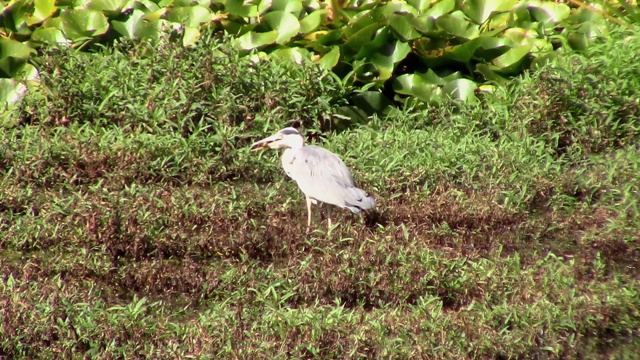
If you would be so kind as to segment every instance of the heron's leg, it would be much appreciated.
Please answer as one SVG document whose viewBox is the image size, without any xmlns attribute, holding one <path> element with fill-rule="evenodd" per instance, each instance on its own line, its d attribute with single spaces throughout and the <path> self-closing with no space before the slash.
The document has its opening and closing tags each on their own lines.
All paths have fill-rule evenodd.
<svg viewBox="0 0 640 360">
<path fill-rule="evenodd" d="M 310 228 L 311 224 L 311 205 L 312 203 L 311 198 L 307 197 L 306 196 L 307 213 L 308 215 L 307 228 Z"/>
<path fill-rule="evenodd" d="M 327 210 L 328 228 L 330 229 L 332 225 L 331 215 L 331 211 L 333 206 L 329 204 L 327 204 Z"/>
</svg>

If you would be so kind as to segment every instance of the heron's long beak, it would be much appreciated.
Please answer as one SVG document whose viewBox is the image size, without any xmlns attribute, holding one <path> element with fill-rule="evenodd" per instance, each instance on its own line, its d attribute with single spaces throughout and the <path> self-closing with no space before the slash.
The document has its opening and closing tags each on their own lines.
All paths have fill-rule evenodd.
<svg viewBox="0 0 640 360">
<path fill-rule="evenodd" d="M 279 140 L 279 138 L 276 134 L 272 136 L 268 137 L 261 140 L 252 144 L 251 147 L 251 151 L 256 151 L 269 147 L 269 144 L 277 140 Z"/>
</svg>

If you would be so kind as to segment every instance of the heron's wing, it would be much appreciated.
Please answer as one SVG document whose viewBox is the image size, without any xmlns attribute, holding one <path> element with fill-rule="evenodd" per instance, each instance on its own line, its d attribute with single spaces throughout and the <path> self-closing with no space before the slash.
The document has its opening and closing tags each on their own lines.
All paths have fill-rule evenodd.
<svg viewBox="0 0 640 360">
<path fill-rule="evenodd" d="M 356 186 L 353 178 L 349 170 L 341 159 L 335 154 L 323 148 L 315 146 L 306 146 L 299 150 L 295 157 L 294 161 L 302 173 L 309 176 L 312 182 L 322 182 L 321 185 L 326 186 L 333 183 L 343 188 L 348 188 Z"/>
<path fill-rule="evenodd" d="M 366 192 L 357 188 L 350 172 L 346 166 L 337 155 L 325 149 L 314 146 L 306 146 L 291 154 L 286 161 L 283 156 L 283 165 L 287 174 L 295 180 L 305 195 L 313 199 L 342 207 L 346 207 L 355 212 L 371 207 L 376 203 Z"/>
</svg>

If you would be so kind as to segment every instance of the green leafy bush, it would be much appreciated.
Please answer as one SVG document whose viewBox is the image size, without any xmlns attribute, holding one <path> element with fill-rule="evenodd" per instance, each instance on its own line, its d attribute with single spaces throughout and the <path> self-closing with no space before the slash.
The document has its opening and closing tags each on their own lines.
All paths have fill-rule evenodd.
<svg viewBox="0 0 640 360">
<path fill-rule="evenodd" d="M 616 31 L 613 35 L 621 41 L 609 41 L 594 47 L 588 57 L 574 55 L 557 64 L 552 64 L 530 75 L 534 78 L 520 81 L 525 86 L 517 86 L 518 93 L 514 95 L 512 112 L 516 121 L 525 123 L 532 135 L 547 137 L 549 146 L 555 154 L 561 155 L 566 153 L 583 157 L 588 155 L 635 144 L 640 138 L 640 100 L 637 93 L 640 88 L 640 64 L 633 58 L 627 55 L 640 51 L 638 35 L 632 32 Z"/>
<path fill-rule="evenodd" d="M 447 97 L 473 102 L 480 83 L 499 82 L 528 68 L 531 63 L 542 62 L 568 44 L 575 49 L 584 49 L 597 38 L 606 34 L 605 19 L 612 17 L 591 7 L 571 8 L 566 4 L 553 1 L 523 0 L 505 0 L 379 1 L 322 2 L 315 0 L 269 0 L 247 2 L 242 0 L 129 0 L 111 0 L 59 2 L 28 0 L 13 0 L 0 9 L 3 15 L 0 46 L 0 76 L 15 80 L 0 82 L 0 93 L 3 101 L 15 102 L 23 91 L 25 81 L 36 80 L 37 71 L 30 63 L 35 50 L 44 45 L 59 45 L 91 49 L 96 44 L 110 43 L 115 39 L 130 39 L 160 41 L 168 34 L 186 46 L 194 46 L 204 33 L 223 31 L 235 37 L 234 47 L 258 58 L 267 56 L 291 60 L 296 63 L 311 62 L 338 75 L 346 85 L 353 86 L 363 92 L 354 102 L 369 112 L 381 112 L 393 101 L 399 102 L 442 103 Z M 633 19 L 638 15 L 626 7 L 621 11 L 608 7 L 617 16 Z M 558 35 L 568 38 L 564 43 Z"/>
<path fill-rule="evenodd" d="M 193 125 L 202 122 L 211 126 L 236 126 L 244 124 L 245 128 L 253 127 L 256 120 L 260 129 L 264 123 L 282 119 L 294 120 L 311 127 L 320 127 L 332 117 L 332 108 L 341 105 L 344 94 L 341 84 L 328 74 L 314 67 L 296 67 L 273 61 L 255 62 L 248 58 L 239 58 L 238 52 L 222 44 L 220 39 L 211 36 L 204 47 L 190 48 L 162 46 L 154 47 L 151 43 L 125 44 L 106 51 L 101 56 L 65 49 L 47 51 L 38 59 L 41 72 L 41 85 L 34 88 L 34 93 L 20 105 L 19 121 L 33 124 L 42 122 L 63 124 L 88 122 L 112 125 L 125 128 L 146 127 L 152 131 L 160 129 L 188 132 Z"/>
</svg>

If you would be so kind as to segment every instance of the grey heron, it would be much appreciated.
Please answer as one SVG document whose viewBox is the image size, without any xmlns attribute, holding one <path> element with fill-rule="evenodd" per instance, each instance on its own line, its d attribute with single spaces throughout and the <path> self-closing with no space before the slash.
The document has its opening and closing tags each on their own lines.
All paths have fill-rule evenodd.
<svg viewBox="0 0 640 360">
<path fill-rule="evenodd" d="M 294 180 L 306 197 L 307 213 L 308 217 L 307 224 L 308 229 L 311 224 L 311 205 L 320 202 L 328 204 L 327 211 L 328 225 L 331 229 L 331 205 L 346 208 L 356 214 L 375 206 L 375 199 L 363 190 L 357 187 L 349 170 L 340 158 L 335 154 L 321 147 L 310 145 L 305 145 L 304 138 L 295 128 L 287 127 L 270 136 L 251 145 L 252 151 L 268 148 L 275 149 L 286 148 L 281 157 L 282 167 L 288 176 Z"/>
</svg>

